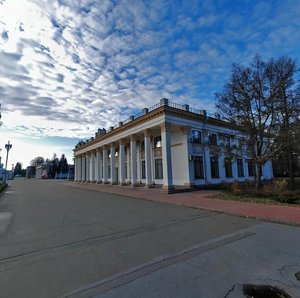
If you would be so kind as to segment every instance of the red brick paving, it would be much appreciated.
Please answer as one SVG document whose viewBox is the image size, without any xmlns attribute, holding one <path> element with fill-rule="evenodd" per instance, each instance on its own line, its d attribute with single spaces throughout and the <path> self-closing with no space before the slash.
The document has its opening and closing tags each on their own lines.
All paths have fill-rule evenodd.
<svg viewBox="0 0 300 298">
<path fill-rule="evenodd" d="M 252 203 L 212 199 L 207 197 L 213 194 L 216 194 L 216 191 L 201 190 L 197 191 L 171 194 L 161 193 L 154 189 L 147 190 L 141 187 L 137 187 L 133 188 L 129 186 L 117 186 L 89 183 L 83 183 L 69 182 L 65 185 L 102 192 L 111 193 L 155 201 L 187 206 L 214 211 L 223 212 L 229 214 L 250 217 L 269 221 L 296 225 L 300 225 L 300 208 L 280 205 L 272 205 Z"/>
</svg>

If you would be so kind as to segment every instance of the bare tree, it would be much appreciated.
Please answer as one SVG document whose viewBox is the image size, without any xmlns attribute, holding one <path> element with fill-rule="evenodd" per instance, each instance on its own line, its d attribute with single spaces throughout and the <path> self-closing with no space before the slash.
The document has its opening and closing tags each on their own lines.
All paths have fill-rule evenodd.
<svg viewBox="0 0 300 298">
<path fill-rule="evenodd" d="M 217 103 L 216 106 L 220 113 L 229 119 L 228 120 L 233 121 L 240 125 L 242 131 L 244 131 L 249 151 L 255 163 L 255 184 L 257 188 L 261 186 L 261 166 L 279 151 L 286 147 L 286 144 L 280 135 L 280 131 L 290 110 L 294 108 L 292 101 L 285 107 L 289 110 L 283 113 L 283 86 L 286 87 L 287 94 L 292 91 L 293 84 L 291 83 L 296 72 L 295 63 L 292 59 L 283 57 L 266 62 L 257 54 L 250 66 L 246 67 L 240 65 L 234 64 L 232 68 L 231 76 L 224 86 L 222 92 L 216 94 Z"/>
</svg>

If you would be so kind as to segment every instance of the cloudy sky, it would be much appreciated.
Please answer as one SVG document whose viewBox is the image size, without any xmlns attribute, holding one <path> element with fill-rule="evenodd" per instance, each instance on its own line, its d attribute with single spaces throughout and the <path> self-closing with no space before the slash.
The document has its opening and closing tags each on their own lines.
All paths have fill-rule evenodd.
<svg viewBox="0 0 300 298">
<path fill-rule="evenodd" d="M 10 155 L 9 165 L 21 161 L 25 167 L 36 155 L 47 158 L 64 153 L 71 162 L 72 150 L 79 139 L 90 138 L 99 127 L 109 127 L 146 107 L 155 104 L 164 96 L 177 103 L 187 103 L 198 109 L 214 110 L 214 93 L 220 89 L 229 76 L 232 63 L 248 64 L 256 53 L 260 53 L 264 59 L 286 55 L 296 59 L 300 57 L 300 0 L 278 0 L 261 1 L 247 0 L 181 1 L 103 0 L 99 1 L 79 0 L 0 0 L 0 98 L 3 124 L 0 128 L 0 143 L 2 162 L 6 155 L 4 145 L 9 139 L 13 145 Z"/>
</svg>

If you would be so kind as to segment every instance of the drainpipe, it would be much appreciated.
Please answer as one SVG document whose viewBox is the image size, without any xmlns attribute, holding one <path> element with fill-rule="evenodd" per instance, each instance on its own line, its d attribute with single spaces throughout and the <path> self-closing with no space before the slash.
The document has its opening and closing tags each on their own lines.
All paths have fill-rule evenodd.
<svg viewBox="0 0 300 298">
<path fill-rule="evenodd" d="M 207 186 L 208 185 L 207 174 L 206 157 L 206 145 L 204 141 L 204 149 L 203 153 L 204 161 L 204 174 L 205 186 Z M 206 114 L 205 116 L 205 121 L 203 123 L 203 130 L 204 132 L 205 128 L 208 118 Z"/>
</svg>

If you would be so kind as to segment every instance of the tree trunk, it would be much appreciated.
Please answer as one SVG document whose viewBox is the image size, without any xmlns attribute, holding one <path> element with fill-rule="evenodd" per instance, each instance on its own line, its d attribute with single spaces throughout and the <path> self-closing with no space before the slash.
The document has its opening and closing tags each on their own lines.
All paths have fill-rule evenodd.
<svg viewBox="0 0 300 298">
<path fill-rule="evenodd" d="M 294 175 L 293 166 L 293 162 L 292 149 L 290 144 L 287 149 L 288 159 L 288 164 L 289 180 L 288 185 L 290 190 L 294 190 L 295 185 L 294 184 Z"/>
<path fill-rule="evenodd" d="M 255 187 L 256 189 L 260 189 L 262 187 L 261 172 L 261 165 L 258 163 L 256 163 L 255 166 Z"/>
</svg>

